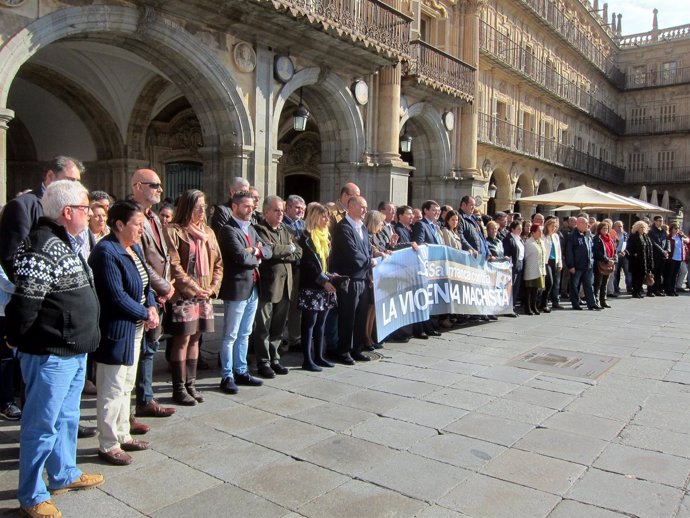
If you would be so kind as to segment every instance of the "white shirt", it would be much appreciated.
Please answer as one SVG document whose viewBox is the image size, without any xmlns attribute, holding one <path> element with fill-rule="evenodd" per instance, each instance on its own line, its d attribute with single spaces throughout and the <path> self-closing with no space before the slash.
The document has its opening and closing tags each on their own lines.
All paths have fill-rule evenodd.
<svg viewBox="0 0 690 518">
<path fill-rule="evenodd" d="M 514 235 L 516 234 L 511 234 L 511 236 L 514 241 L 515 242 L 518 249 L 518 261 L 524 261 L 524 258 L 525 248 L 523 243 L 519 236 Z"/>
<path fill-rule="evenodd" d="M 360 220 L 361 221 L 356 221 L 352 219 L 349 215 L 350 214 L 346 214 L 345 218 L 348 222 L 354 229 L 360 240 L 364 239 L 363 231 L 364 223 Z"/>
</svg>

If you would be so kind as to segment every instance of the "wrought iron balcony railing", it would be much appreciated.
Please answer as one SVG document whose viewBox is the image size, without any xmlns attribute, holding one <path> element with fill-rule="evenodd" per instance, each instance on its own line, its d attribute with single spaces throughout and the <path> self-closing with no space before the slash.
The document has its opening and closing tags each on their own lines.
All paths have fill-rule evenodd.
<svg viewBox="0 0 690 518">
<path fill-rule="evenodd" d="M 404 75 L 408 77 L 413 77 L 420 83 L 469 102 L 473 102 L 475 89 L 475 68 L 459 59 L 421 40 L 410 41 L 410 51 L 411 59 L 405 64 Z"/>
<path fill-rule="evenodd" d="M 560 143 L 489 115 L 479 113 L 478 140 L 483 143 L 489 144 L 578 172 L 599 179 L 613 183 L 622 183 L 625 170 L 572 147 Z"/>
<path fill-rule="evenodd" d="M 589 114 L 615 133 L 622 135 L 625 129 L 625 120 L 588 92 L 581 88 L 574 82 L 563 76 L 547 63 L 538 59 L 524 47 L 484 22 L 480 21 L 480 49 L 514 69 L 546 89 L 561 99 Z"/>
<path fill-rule="evenodd" d="M 608 56 L 595 46 L 588 35 L 578 30 L 577 26 L 566 13 L 559 9 L 555 2 L 548 0 L 518 0 L 536 14 L 560 36 L 584 57 L 604 73 L 607 78 L 619 89 L 623 89 L 625 82 L 625 74 L 618 69 L 612 56 Z"/>
<path fill-rule="evenodd" d="M 676 85 L 686 83 L 690 83 L 690 67 L 684 67 L 686 68 L 650 71 L 643 73 L 632 73 L 628 75 L 625 88 L 630 90 L 635 89 L 647 88 Z"/>
<path fill-rule="evenodd" d="M 304 17 L 312 24 L 319 24 L 325 31 L 334 31 L 340 37 L 344 36 L 367 47 L 372 46 L 377 47 L 379 51 L 398 57 L 407 56 L 409 49 L 409 37 L 412 18 L 379 0 L 254 0 L 261 3 L 271 3 L 277 10 L 284 10 L 296 17 Z"/>
<path fill-rule="evenodd" d="M 690 115 L 675 115 L 671 116 L 637 118 L 631 118 L 626 121 L 626 135 L 633 135 L 654 134 L 684 132 L 690 131 Z"/>
<path fill-rule="evenodd" d="M 690 166 L 685 166 L 653 168 L 644 166 L 634 169 L 628 169 L 625 173 L 625 183 L 642 183 L 647 185 L 654 184 L 677 183 L 687 183 L 690 179 Z"/>
</svg>

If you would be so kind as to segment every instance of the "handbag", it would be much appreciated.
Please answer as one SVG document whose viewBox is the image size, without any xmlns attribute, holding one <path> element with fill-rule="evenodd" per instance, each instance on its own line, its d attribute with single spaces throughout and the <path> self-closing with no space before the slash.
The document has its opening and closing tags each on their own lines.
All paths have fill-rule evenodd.
<svg viewBox="0 0 690 518">
<path fill-rule="evenodd" d="M 598 261 L 597 266 L 599 274 L 604 276 L 609 275 L 614 271 L 614 264 L 612 264 L 607 261 Z"/>
<path fill-rule="evenodd" d="M 645 275 L 644 284 L 648 286 L 648 287 L 653 286 L 655 282 L 655 278 L 653 273 L 648 271 Z"/>
</svg>

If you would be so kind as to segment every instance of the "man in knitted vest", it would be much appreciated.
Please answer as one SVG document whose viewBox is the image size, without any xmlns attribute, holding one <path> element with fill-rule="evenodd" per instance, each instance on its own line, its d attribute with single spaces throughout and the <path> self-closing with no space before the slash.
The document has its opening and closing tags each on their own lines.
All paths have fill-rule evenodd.
<svg viewBox="0 0 690 518">
<path fill-rule="evenodd" d="M 97 325 L 100 309 L 91 271 L 79 252 L 80 246 L 76 238 L 87 227 L 90 210 L 87 190 L 78 181 L 60 180 L 49 184 L 42 199 L 43 215 L 32 232 L 20 244 L 13 264 L 16 289 L 6 309 L 7 325 L 7 344 L 17 348 L 26 389 L 26 398 L 20 435 L 20 459 L 18 497 L 23 515 L 31 517 L 61 517 L 60 513 L 50 499 L 50 495 L 99 486 L 104 482 L 101 474 L 83 474 L 76 466 L 76 450 L 80 397 L 85 378 L 86 354 L 96 350 L 101 339 Z M 48 488 L 43 479 L 44 467 L 48 476 Z"/>
</svg>

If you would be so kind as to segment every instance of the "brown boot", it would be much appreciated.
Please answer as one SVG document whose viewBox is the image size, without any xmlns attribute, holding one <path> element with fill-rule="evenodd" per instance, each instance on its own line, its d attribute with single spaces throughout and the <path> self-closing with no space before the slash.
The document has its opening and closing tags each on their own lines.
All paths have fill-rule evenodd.
<svg viewBox="0 0 690 518">
<path fill-rule="evenodd" d="M 186 406 L 193 406 L 197 404 L 196 399 L 189 395 L 185 387 L 186 366 L 186 362 L 182 361 L 170 361 L 173 386 L 172 398 L 175 403 Z"/>
<path fill-rule="evenodd" d="M 197 371 L 197 367 L 198 359 L 189 359 L 189 357 L 186 361 L 186 378 L 185 387 L 188 394 L 192 397 L 198 402 L 201 403 L 205 401 L 204 397 L 195 387 Z"/>
</svg>

